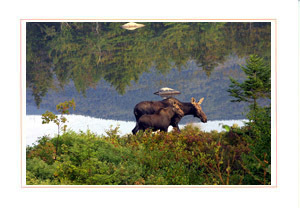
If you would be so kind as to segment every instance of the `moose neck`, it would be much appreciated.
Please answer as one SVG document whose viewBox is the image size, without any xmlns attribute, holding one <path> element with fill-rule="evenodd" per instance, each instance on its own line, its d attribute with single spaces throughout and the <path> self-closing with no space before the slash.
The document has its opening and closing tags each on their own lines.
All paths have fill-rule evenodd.
<svg viewBox="0 0 300 208">
<path fill-rule="evenodd" d="M 184 113 L 184 115 L 193 115 L 194 113 L 193 109 L 194 109 L 193 105 L 190 103 L 182 103 L 182 110 Z"/>
</svg>

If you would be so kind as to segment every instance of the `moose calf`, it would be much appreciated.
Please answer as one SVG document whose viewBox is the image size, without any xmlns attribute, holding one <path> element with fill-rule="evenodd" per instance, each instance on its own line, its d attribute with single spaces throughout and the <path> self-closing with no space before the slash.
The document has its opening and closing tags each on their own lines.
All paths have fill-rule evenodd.
<svg viewBox="0 0 300 208">
<path fill-rule="evenodd" d="M 135 135 L 138 130 L 142 130 L 144 131 L 149 128 L 153 129 L 154 131 L 159 130 L 167 132 L 169 126 L 173 117 L 181 117 L 185 114 L 184 113 L 177 104 L 173 104 L 173 106 L 165 107 L 167 108 L 162 108 L 157 112 L 154 114 L 146 114 L 141 116 L 138 121 L 137 126 L 138 128 L 133 129 L 133 135 L 134 133 Z"/>
</svg>

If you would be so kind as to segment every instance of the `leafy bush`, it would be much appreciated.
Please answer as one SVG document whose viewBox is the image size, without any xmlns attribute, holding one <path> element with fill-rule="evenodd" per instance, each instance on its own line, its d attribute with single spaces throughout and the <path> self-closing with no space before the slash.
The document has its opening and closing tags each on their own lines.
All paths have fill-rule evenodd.
<svg viewBox="0 0 300 208">
<path fill-rule="evenodd" d="M 89 131 L 77 133 L 68 131 L 61 135 L 59 140 L 61 149 L 57 156 L 56 160 L 53 159 L 55 155 L 55 146 L 57 139 L 44 137 L 39 140 L 36 145 L 27 148 L 27 184 L 52 184 L 103 185 L 107 184 L 114 185 L 178 185 L 191 184 L 195 185 L 257 184 L 270 184 L 270 177 L 264 177 L 266 167 L 257 168 L 257 158 L 265 157 L 259 149 L 265 140 L 261 138 L 261 143 L 252 142 L 250 138 L 250 128 L 252 133 L 259 130 L 251 130 L 260 128 L 259 123 L 254 127 L 230 127 L 229 131 L 219 132 L 213 131 L 209 133 L 201 131 L 197 128 L 188 125 L 180 132 L 139 132 L 135 135 L 118 136 L 117 128 L 108 130 L 108 136 L 99 136 Z"/>
</svg>

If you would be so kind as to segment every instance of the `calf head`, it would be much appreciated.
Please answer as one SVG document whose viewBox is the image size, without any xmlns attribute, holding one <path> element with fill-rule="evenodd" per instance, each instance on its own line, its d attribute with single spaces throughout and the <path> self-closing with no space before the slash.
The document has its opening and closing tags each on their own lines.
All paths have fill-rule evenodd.
<svg viewBox="0 0 300 208">
<path fill-rule="evenodd" d="M 184 116 L 184 112 L 182 110 L 177 104 L 173 103 L 173 109 L 172 110 L 177 114 L 182 117 Z"/>
<path fill-rule="evenodd" d="M 203 111 L 200 105 L 203 102 L 204 98 L 201 98 L 198 103 L 196 103 L 195 98 L 192 97 L 191 100 L 191 104 L 193 105 L 194 109 L 194 116 L 199 118 L 203 123 L 206 123 L 207 121 L 207 117 Z"/>
</svg>

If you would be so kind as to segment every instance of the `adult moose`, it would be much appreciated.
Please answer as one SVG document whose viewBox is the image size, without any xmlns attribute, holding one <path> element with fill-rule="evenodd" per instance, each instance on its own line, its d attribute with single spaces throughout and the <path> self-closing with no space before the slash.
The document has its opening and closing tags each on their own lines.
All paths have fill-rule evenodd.
<svg viewBox="0 0 300 208">
<path fill-rule="evenodd" d="M 172 98 L 168 98 L 161 101 L 143 101 L 137 104 L 134 109 L 134 113 L 136 120 L 136 125 L 132 132 L 135 135 L 139 128 L 138 123 L 138 121 L 141 116 L 145 114 L 153 114 L 157 112 L 162 108 L 167 108 L 165 107 L 172 106 L 175 102 L 185 114 L 181 117 L 175 116 L 171 119 L 171 121 L 170 125 L 179 130 L 178 124 L 183 116 L 188 115 L 194 115 L 194 117 L 198 117 L 203 123 L 207 123 L 207 118 L 200 105 L 203 102 L 204 98 L 201 98 L 198 103 L 196 102 L 194 98 L 191 98 L 191 102 L 190 103 L 186 102 L 182 102 L 175 98 L 170 97 Z"/>
<path fill-rule="evenodd" d="M 154 131 L 159 130 L 167 132 L 168 128 L 171 123 L 171 119 L 175 116 L 181 118 L 184 114 L 184 113 L 177 104 L 172 104 L 174 105 L 164 108 L 162 108 L 157 112 L 153 114 L 145 114 L 140 117 L 138 121 L 138 127 L 137 131 L 140 130 L 153 129 Z"/>
</svg>

